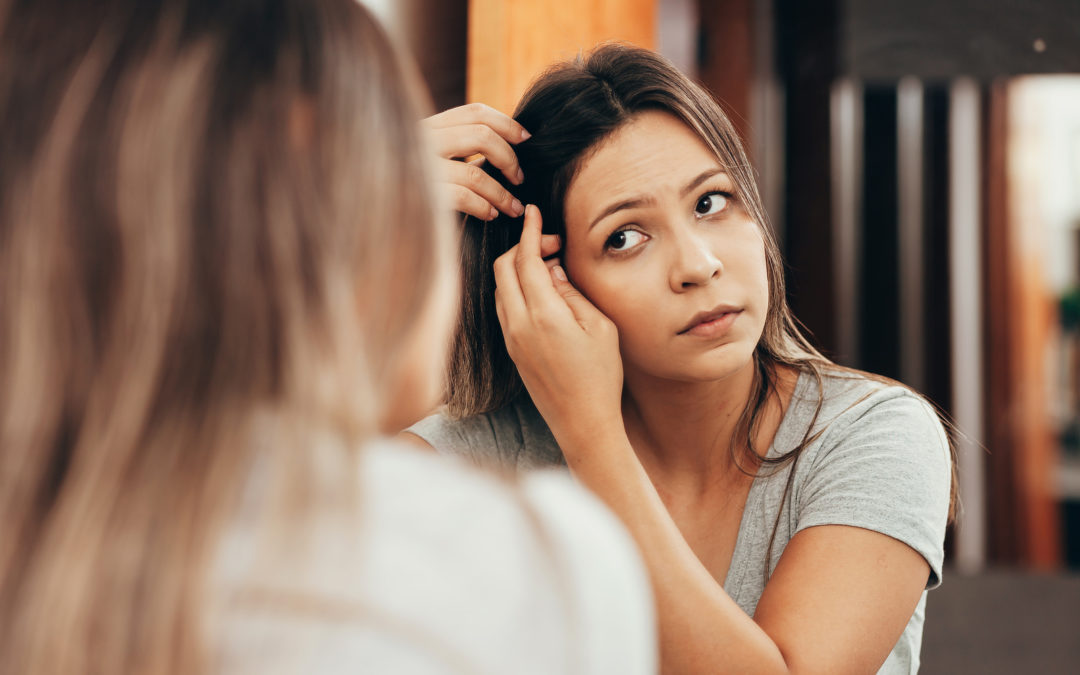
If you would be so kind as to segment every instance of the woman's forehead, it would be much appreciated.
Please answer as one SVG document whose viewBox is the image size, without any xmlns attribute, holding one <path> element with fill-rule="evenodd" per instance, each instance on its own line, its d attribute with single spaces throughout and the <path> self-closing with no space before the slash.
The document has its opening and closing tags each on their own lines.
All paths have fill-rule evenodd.
<svg viewBox="0 0 1080 675">
<path fill-rule="evenodd" d="M 637 115 L 602 141 L 582 160 L 566 194 L 567 215 L 587 209 L 600 203 L 620 198 L 631 199 L 665 191 L 680 192 L 704 172 L 722 173 L 724 167 L 708 145 L 688 126 L 672 114 L 660 111 L 646 111 Z"/>
</svg>

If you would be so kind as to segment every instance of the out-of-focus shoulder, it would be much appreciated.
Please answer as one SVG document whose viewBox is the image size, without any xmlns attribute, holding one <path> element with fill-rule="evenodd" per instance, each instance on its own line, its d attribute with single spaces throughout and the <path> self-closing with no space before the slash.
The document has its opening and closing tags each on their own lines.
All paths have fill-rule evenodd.
<svg viewBox="0 0 1080 675">
<path fill-rule="evenodd" d="M 655 673 L 655 628 L 650 595 L 643 567 L 627 534 L 601 504 L 567 477 L 550 472 L 518 476 L 488 472 L 454 457 L 440 456 L 394 439 L 368 441 L 358 453 L 355 510 L 345 501 L 319 494 L 322 506 L 304 522 L 306 544 L 295 547 L 286 575 L 272 578 L 274 592 L 249 573 L 255 540 L 241 532 L 221 553 L 234 557 L 216 595 L 223 604 L 216 633 L 225 646 L 222 656 L 229 672 L 514 672 L 518 673 L 583 672 Z M 228 600 L 254 583 L 265 598 L 257 612 Z M 326 462 L 344 482 L 343 463 Z M 300 652 L 302 661 L 288 660 Z"/>
</svg>

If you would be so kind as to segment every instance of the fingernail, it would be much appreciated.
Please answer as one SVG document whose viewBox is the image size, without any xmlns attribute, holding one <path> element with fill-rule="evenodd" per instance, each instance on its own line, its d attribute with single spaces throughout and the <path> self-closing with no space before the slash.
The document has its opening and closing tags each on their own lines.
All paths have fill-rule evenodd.
<svg viewBox="0 0 1080 675">
<path fill-rule="evenodd" d="M 522 142 L 523 142 L 531 138 L 532 134 L 523 128 L 521 129 L 520 138 Z"/>
<path fill-rule="evenodd" d="M 561 266 L 557 265 L 552 269 L 552 273 L 559 281 L 567 281 L 567 278 L 565 272 Z"/>
<path fill-rule="evenodd" d="M 520 185 L 524 180 L 524 176 L 523 171 L 519 166 L 515 174 L 516 184 Z"/>
<path fill-rule="evenodd" d="M 520 216 L 524 214 L 525 209 L 521 202 L 517 199 L 513 199 L 512 204 L 512 210 L 515 216 Z"/>
<path fill-rule="evenodd" d="M 488 220 L 492 220 L 496 218 L 498 216 L 498 212 L 496 208 L 492 207 L 489 210 Z"/>
</svg>

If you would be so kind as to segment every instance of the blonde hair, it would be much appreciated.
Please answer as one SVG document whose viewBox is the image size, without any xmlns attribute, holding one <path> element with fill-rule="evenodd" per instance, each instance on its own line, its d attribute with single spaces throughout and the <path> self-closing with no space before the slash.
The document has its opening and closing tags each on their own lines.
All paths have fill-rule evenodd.
<svg viewBox="0 0 1080 675">
<path fill-rule="evenodd" d="M 208 645 L 203 644 L 204 591 L 211 554 L 255 458 L 248 434 L 257 415 L 267 410 L 357 442 L 376 431 L 385 388 L 401 358 L 398 348 L 431 292 L 441 234 L 417 122 L 424 109 L 414 74 L 397 56 L 381 29 L 355 0 L 196 0 L 0 3 L 0 409 L 0 671 L 14 673 L 192 673 L 208 668 Z M 303 450 L 284 448 L 281 454 L 303 465 Z"/>
</svg>

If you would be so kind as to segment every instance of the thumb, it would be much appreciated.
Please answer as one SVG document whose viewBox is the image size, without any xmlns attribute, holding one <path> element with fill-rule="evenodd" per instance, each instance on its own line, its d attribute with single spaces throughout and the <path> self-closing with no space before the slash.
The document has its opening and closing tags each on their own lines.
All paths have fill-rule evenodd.
<svg viewBox="0 0 1080 675">
<path fill-rule="evenodd" d="M 579 324 L 584 325 L 603 316 L 601 312 L 574 286 L 569 282 L 564 269 L 560 265 L 556 265 L 551 268 L 552 279 L 555 289 L 567 304 Z"/>
</svg>

